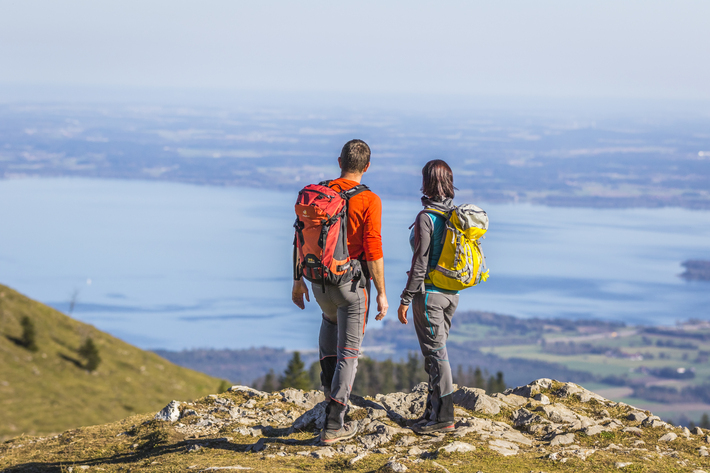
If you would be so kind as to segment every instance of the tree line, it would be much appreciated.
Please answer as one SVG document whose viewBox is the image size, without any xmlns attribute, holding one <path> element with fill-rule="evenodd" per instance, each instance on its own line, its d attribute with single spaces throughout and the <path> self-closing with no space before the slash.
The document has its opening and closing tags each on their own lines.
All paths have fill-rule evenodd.
<svg viewBox="0 0 710 473">
<path fill-rule="evenodd" d="M 406 360 L 395 361 L 391 360 L 378 361 L 367 357 L 361 357 L 358 361 L 357 375 L 351 393 L 361 396 L 373 396 L 379 393 L 384 394 L 401 391 L 408 392 L 418 383 L 428 381 L 428 376 L 425 371 L 422 357 L 410 352 Z M 313 362 L 307 371 L 299 352 L 295 351 L 283 374 L 277 375 L 272 369 L 264 376 L 255 380 L 252 387 L 268 392 L 289 388 L 305 390 L 321 390 L 320 369 L 319 361 Z M 494 376 L 484 369 L 469 367 L 466 371 L 461 364 L 453 374 L 455 384 L 483 389 L 489 394 L 505 391 L 506 387 L 503 373 L 499 370 Z"/>
</svg>

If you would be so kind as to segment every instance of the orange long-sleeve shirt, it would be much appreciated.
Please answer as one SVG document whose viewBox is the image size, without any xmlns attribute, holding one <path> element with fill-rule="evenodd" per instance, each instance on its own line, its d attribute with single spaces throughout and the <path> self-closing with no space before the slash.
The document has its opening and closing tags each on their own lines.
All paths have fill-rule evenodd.
<svg viewBox="0 0 710 473">
<path fill-rule="evenodd" d="M 367 191 L 350 198 L 348 210 L 348 232 L 347 236 L 348 248 L 351 259 L 359 258 L 364 254 L 365 261 L 374 261 L 383 257 L 381 233 L 381 224 L 382 206 L 380 198 L 373 191 Z M 350 189 L 359 184 L 355 181 L 339 178 L 330 182 L 330 187 L 340 192 Z"/>
</svg>

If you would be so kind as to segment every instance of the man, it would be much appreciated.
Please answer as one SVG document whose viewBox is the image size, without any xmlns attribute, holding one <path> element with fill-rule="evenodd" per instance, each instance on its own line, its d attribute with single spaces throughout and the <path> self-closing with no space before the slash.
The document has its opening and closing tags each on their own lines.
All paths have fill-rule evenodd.
<svg viewBox="0 0 710 473">
<path fill-rule="evenodd" d="M 377 292 L 377 320 L 382 320 L 387 313 L 388 305 L 385 291 L 384 268 L 381 235 L 381 199 L 369 190 L 355 195 L 349 199 L 347 219 L 347 245 L 350 258 L 361 262 L 363 274 L 361 280 L 348 282 L 340 286 L 313 287 L 313 293 L 322 311 L 322 320 L 319 338 L 319 347 L 321 370 L 321 379 L 328 404 L 326 408 L 326 421 L 320 440 L 325 443 L 332 443 L 353 437 L 357 432 L 356 426 L 344 422 L 348 401 L 357 369 L 357 360 L 365 330 L 369 310 L 371 279 Z M 370 168 L 370 148 L 364 141 L 355 139 L 345 144 L 338 159 L 341 170 L 341 176 L 327 185 L 338 192 L 346 191 L 360 184 L 363 174 Z M 305 308 L 304 298 L 310 302 L 308 287 L 301 278 L 294 281 L 291 300 L 301 309 Z"/>
</svg>

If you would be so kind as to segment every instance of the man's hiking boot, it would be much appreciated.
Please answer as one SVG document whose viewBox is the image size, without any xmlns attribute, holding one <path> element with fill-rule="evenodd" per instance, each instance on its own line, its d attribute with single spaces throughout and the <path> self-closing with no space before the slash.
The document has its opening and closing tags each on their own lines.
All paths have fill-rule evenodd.
<svg viewBox="0 0 710 473">
<path fill-rule="evenodd" d="M 409 419 L 406 421 L 406 425 L 411 428 L 413 428 L 417 426 L 422 426 L 426 424 L 430 421 L 428 417 L 423 416 L 415 419 Z"/>
<path fill-rule="evenodd" d="M 323 429 L 321 434 L 320 441 L 325 444 L 331 444 L 342 440 L 346 440 L 351 438 L 355 436 L 358 432 L 358 428 L 357 423 L 349 422 L 345 424 L 338 430 L 327 429 Z"/>
<path fill-rule="evenodd" d="M 415 424 L 412 428 L 413 431 L 419 434 L 430 434 L 451 432 L 455 431 L 455 421 L 443 422 L 438 422 L 432 421 L 425 424 Z"/>
</svg>

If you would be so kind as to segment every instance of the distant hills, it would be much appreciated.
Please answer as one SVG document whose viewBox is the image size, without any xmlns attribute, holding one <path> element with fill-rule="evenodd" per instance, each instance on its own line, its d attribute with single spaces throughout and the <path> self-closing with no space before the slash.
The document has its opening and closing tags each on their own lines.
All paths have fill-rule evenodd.
<svg viewBox="0 0 710 473">
<path fill-rule="evenodd" d="M 0 440 L 24 434 L 37 435 L 59 432 L 76 427 L 111 422 L 135 414 L 154 411 L 173 399 L 193 399 L 225 389 L 226 385 L 219 379 L 175 365 L 153 353 L 144 351 L 28 298 L 6 286 L 0 285 L 0 435 Z M 89 338 L 93 341 L 101 360 L 97 369 L 90 374 L 78 350 Z M 25 317 L 30 320 L 35 332 L 36 352 L 22 345 L 22 321 Z"/>
<path fill-rule="evenodd" d="M 710 261 L 698 260 L 688 260 L 682 263 L 682 265 L 686 270 L 679 276 L 687 280 L 691 280 L 710 281 Z"/>
</svg>

